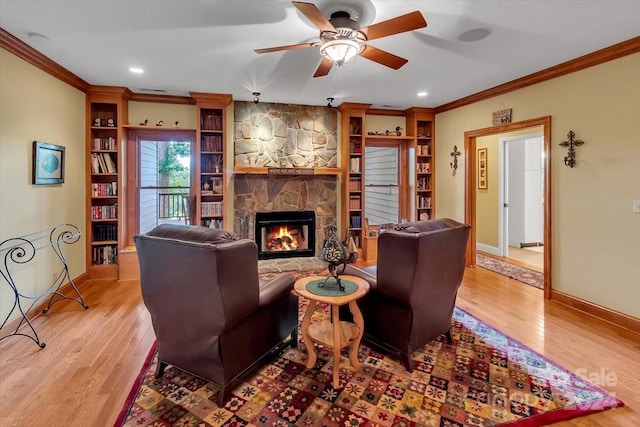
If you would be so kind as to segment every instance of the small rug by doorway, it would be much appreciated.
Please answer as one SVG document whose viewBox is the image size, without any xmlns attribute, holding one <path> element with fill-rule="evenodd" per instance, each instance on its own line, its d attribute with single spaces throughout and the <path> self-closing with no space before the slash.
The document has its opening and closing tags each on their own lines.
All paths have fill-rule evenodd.
<svg viewBox="0 0 640 427">
<path fill-rule="evenodd" d="M 116 421 L 115 426 L 360 426 L 368 425 L 390 426 L 493 426 L 505 423 L 518 427 L 544 425 L 624 405 L 619 399 L 489 326 L 463 310 L 456 308 L 452 324 L 453 345 L 436 339 L 412 355 L 417 364 L 413 373 L 409 374 L 399 362 L 364 345 L 360 346 L 358 354 L 361 366 L 355 371 L 344 354 L 340 363 L 340 389 L 332 386 L 332 351 L 320 348 L 317 364 L 311 369 L 306 369 L 307 354 L 302 343 L 284 352 L 235 389 L 223 408 L 216 405 L 217 389 L 214 385 L 169 366 L 161 379 L 153 378 L 158 357 L 154 345 Z M 316 321 L 327 318 L 329 309 L 317 313 Z M 300 299 L 300 314 L 304 311 L 307 301 Z"/>
<path fill-rule="evenodd" d="M 484 255 L 478 252 L 476 255 L 476 262 L 477 266 L 511 278 L 539 289 L 543 289 L 543 274 L 534 270 L 506 262 L 494 257 Z"/>
</svg>

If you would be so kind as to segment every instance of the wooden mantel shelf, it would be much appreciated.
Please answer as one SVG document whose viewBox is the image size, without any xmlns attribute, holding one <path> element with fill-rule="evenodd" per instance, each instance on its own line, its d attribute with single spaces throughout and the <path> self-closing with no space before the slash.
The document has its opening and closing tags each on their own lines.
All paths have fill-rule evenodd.
<svg viewBox="0 0 640 427">
<path fill-rule="evenodd" d="M 276 167 L 234 167 L 233 174 L 275 175 L 285 176 L 316 175 L 339 175 L 343 172 L 341 168 L 304 168 L 288 167 L 284 168 Z"/>
</svg>

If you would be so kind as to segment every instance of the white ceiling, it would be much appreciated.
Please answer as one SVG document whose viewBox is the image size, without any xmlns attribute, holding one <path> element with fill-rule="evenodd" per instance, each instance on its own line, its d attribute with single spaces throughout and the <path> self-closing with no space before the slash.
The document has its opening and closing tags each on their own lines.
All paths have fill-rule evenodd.
<svg viewBox="0 0 640 427">
<path fill-rule="evenodd" d="M 364 25 L 376 23 L 417 10 L 421 11 L 429 26 L 425 28 L 372 41 L 371 45 L 410 60 L 405 66 L 396 71 L 360 57 L 343 68 L 333 68 L 327 77 L 311 78 L 320 61 L 318 47 L 257 55 L 253 49 L 315 41 L 320 33 L 287 0 L 0 0 L 0 26 L 92 85 L 126 86 L 135 93 L 154 93 L 142 89 L 158 89 L 167 94 L 187 96 L 189 91 L 232 94 L 235 100 L 251 100 L 253 91 L 261 92 L 261 101 L 324 106 L 327 97 L 335 97 L 334 106 L 346 101 L 368 103 L 380 108 L 435 107 L 635 37 L 640 36 L 640 1 L 636 0 L 446 0 L 311 0 L 326 14 L 344 7 L 361 13 Z M 480 41 L 467 43 L 458 40 L 459 34 L 474 28 L 489 28 L 492 35 Z M 39 33 L 49 38 L 45 42 L 28 37 L 28 33 Z M 127 70 L 132 66 L 144 68 L 145 74 L 135 75 Z M 420 90 L 430 94 L 423 99 L 416 96 Z"/>
</svg>

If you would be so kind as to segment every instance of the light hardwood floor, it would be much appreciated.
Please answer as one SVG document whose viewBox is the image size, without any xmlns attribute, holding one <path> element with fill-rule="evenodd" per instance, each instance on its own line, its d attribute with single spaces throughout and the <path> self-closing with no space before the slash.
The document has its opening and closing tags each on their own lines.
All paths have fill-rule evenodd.
<svg viewBox="0 0 640 427">
<path fill-rule="evenodd" d="M 80 288 L 90 308 L 84 311 L 77 303 L 65 302 L 59 304 L 47 315 L 35 320 L 35 326 L 47 347 L 39 350 L 31 340 L 20 337 L 11 337 L 0 342 L 0 426 L 112 426 L 152 344 L 154 335 L 149 316 L 141 301 L 139 282 L 94 281 L 85 283 Z M 544 355 L 572 372 L 582 372 L 599 382 L 601 376 L 609 382 L 600 385 L 623 400 L 627 406 L 557 424 L 561 426 L 639 426 L 640 419 L 640 336 L 543 299 L 539 290 L 480 268 L 467 269 L 457 302 L 458 306 Z"/>
</svg>

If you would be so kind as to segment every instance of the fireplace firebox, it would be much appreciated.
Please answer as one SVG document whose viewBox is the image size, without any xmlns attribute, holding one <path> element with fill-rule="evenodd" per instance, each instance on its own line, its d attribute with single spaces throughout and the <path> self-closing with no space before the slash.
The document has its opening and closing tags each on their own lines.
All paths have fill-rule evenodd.
<svg viewBox="0 0 640 427">
<path fill-rule="evenodd" d="M 257 212 L 255 222 L 255 240 L 258 247 L 258 259 L 266 259 L 296 257 L 313 257 L 315 253 L 315 211 L 283 211 L 281 212 Z"/>
</svg>

